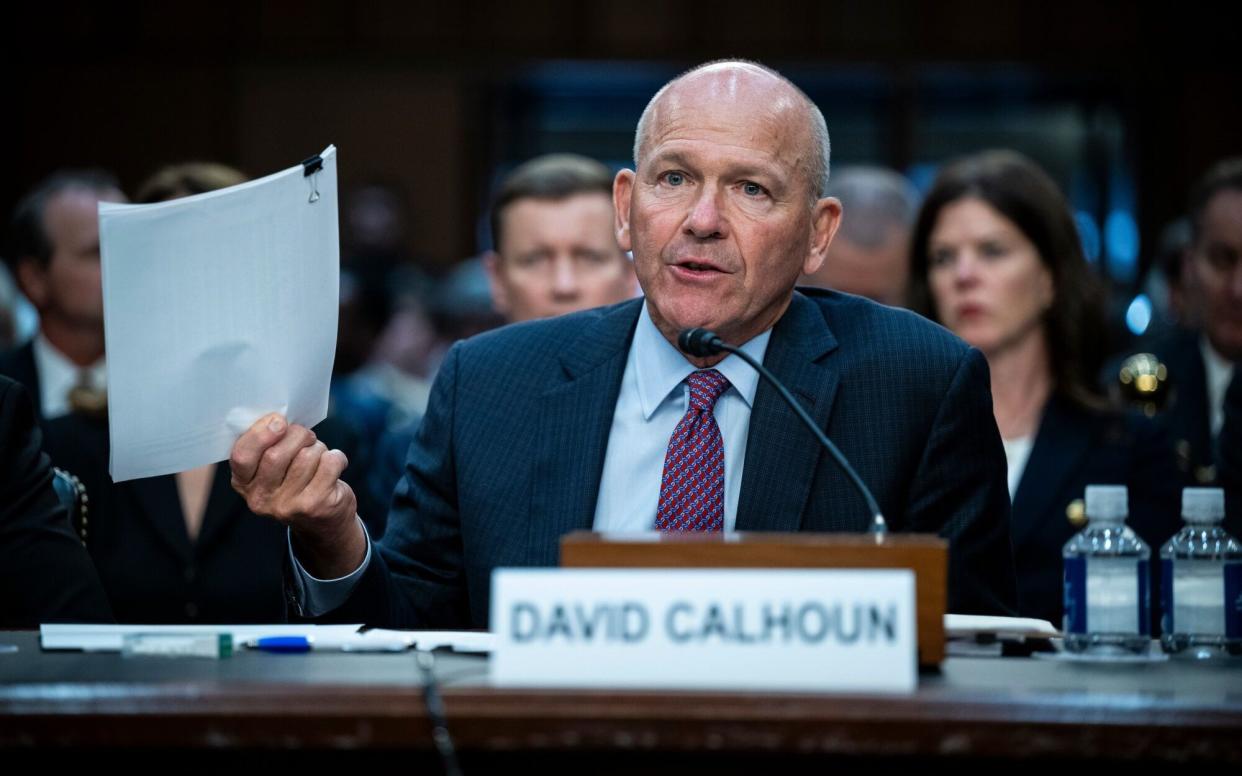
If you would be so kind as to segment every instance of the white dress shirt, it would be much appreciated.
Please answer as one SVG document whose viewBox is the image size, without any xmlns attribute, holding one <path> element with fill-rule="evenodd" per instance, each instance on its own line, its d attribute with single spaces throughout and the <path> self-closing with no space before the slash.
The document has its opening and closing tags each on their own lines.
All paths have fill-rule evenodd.
<svg viewBox="0 0 1242 776">
<path fill-rule="evenodd" d="M 1004 450 L 1006 457 L 1008 474 L 1007 478 L 1009 494 L 1012 503 L 1033 447 L 1034 434 L 1010 439 L 1002 439 Z"/>
<path fill-rule="evenodd" d="M 608 440 L 593 524 L 596 531 L 617 532 L 650 531 L 654 526 L 665 455 L 672 432 L 688 408 L 689 388 L 685 380 L 696 369 L 657 329 L 644 302 L 627 359 Z M 736 355 L 730 355 L 714 367 L 732 384 L 719 398 L 713 410 L 723 438 L 725 461 L 724 531 L 735 529 L 751 411 L 760 376 Z M 291 545 L 296 592 L 305 616 L 318 616 L 343 604 L 371 561 L 370 546 L 362 565 L 348 576 L 333 580 L 314 579 L 298 562 Z M 771 333 L 769 329 L 741 346 L 744 351 L 758 361 L 763 361 Z"/>
<path fill-rule="evenodd" d="M 32 342 L 33 353 L 39 384 L 41 408 L 44 418 L 51 419 L 68 414 L 70 410 L 69 392 L 84 380 L 91 388 L 102 389 L 106 388 L 106 372 L 105 359 L 101 358 L 88 367 L 79 367 L 66 357 L 39 332 L 35 336 Z"/>
<path fill-rule="evenodd" d="M 653 530 L 665 457 L 669 439 L 689 406 L 689 387 L 685 380 L 696 368 L 657 330 L 644 303 L 630 348 L 611 427 L 594 518 L 594 530 L 605 532 L 632 532 Z M 748 435 L 750 413 L 760 376 L 736 355 L 730 355 L 714 367 L 732 384 L 717 401 L 713 412 L 722 435 L 725 460 L 724 531 L 734 530 Z M 741 346 L 746 353 L 762 363 L 771 333 L 769 329 Z"/>
</svg>

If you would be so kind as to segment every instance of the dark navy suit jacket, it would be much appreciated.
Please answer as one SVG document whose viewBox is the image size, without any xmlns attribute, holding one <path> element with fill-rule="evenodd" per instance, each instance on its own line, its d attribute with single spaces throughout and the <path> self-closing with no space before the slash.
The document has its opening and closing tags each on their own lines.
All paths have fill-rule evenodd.
<svg viewBox="0 0 1242 776">
<path fill-rule="evenodd" d="M 506 327 L 455 345 L 440 369 L 425 418 L 410 449 L 383 540 L 350 599 L 328 618 L 399 627 L 485 627 L 488 621 L 491 571 L 498 567 L 557 565 L 561 535 L 592 526 L 610 428 L 641 299 L 614 306 Z M 937 533 L 951 540 L 949 607 L 956 612 L 1010 614 L 1015 599 L 1004 454 L 992 413 L 987 366 L 982 356 L 942 328 L 909 313 L 836 292 L 799 292 L 774 329 L 764 360 L 836 442 L 874 492 L 893 530 Z M 736 526 L 739 531 L 865 531 L 870 518 L 861 496 L 771 387 L 761 382 L 752 409 Z"/>
<path fill-rule="evenodd" d="M 8 377 L 24 386 L 27 394 L 34 407 L 36 418 L 42 423 L 41 390 L 33 350 L 33 342 L 29 341 L 20 346 L 0 353 L 0 374 Z"/>
<path fill-rule="evenodd" d="M 12 381 L 0 376 L 0 628 L 33 627 L 46 622 L 108 622 L 113 619 L 96 570 L 69 522 L 68 517 L 53 488 L 51 465 L 41 446 L 42 437 L 36 424 L 33 406 L 24 389 Z"/>
</svg>

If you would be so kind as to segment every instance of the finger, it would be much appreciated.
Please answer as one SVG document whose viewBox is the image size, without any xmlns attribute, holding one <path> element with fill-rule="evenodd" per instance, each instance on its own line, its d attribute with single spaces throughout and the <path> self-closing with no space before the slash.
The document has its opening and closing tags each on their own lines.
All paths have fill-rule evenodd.
<svg viewBox="0 0 1242 776">
<path fill-rule="evenodd" d="M 323 442 L 317 441 L 313 444 L 302 448 L 297 451 L 289 467 L 284 480 L 284 491 L 293 494 L 300 494 L 312 480 L 320 463 L 320 459 L 328 449 Z"/>
<path fill-rule="evenodd" d="M 324 513 L 334 513 L 341 505 L 342 494 L 338 488 L 338 483 L 349 490 L 348 485 L 340 481 L 340 477 L 348 464 L 348 460 L 344 453 L 339 450 L 328 450 L 321 456 L 316 472 L 305 489 L 306 494 L 311 503 L 319 505 Z"/>
<path fill-rule="evenodd" d="M 249 484 L 256 474 L 263 455 L 269 448 L 283 438 L 288 428 L 286 419 L 280 413 L 271 413 L 258 419 L 234 444 L 230 456 L 230 465 L 234 480 L 242 486 Z"/>
<path fill-rule="evenodd" d="M 308 429 L 298 424 L 290 424 L 283 437 L 265 450 L 262 454 L 257 471 L 251 481 L 250 487 L 265 491 L 274 492 L 281 488 L 290 465 L 298 451 L 315 443 L 317 437 Z"/>
</svg>

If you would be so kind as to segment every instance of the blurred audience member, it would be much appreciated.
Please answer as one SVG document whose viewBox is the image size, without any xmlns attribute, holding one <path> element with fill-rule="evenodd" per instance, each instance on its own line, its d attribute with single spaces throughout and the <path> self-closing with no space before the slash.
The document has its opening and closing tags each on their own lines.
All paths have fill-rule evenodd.
<svg viewBox="0 0 1242 776">
<path fill-rule="evenodd" d="M 593 307 L 608 305 L 633 297 L 638 291 L 632 263 L 617 244 L 612 203 L 612 172 L 599 162 L 571 154 L 553 154 L 532 159 L 513 170 L 501 183 L 491 209 L 491 225 L 494 248 L 483 259 L 491 282 L 491 296 L 496 310 L 510 322 L 550 317 Z"/>
<path fill-rule="evenodd" d="M 373 464 L 376 445 L 383 434 L 422 416 L 429 393 L 435 335 L 424 305 L 429 280 L 413 262 L 407 248 L 408 220 L 404 199 L 398 187 L 378 182 L 368 182 L 349 191 L 343 202 L 342 240 L 343 244 L 338 337 L 331 392 L 330 415 L 339 418 L 356 433 L 359 445 L 350 461 L 351 476 L 365 478 Z M 387 499 L 378 510 L 368 500 L 368 488 L 355 488 L 362 514 L 386 514 Z"/>
<path fill-rule="evenodd" d="M 1198 485 L 1210 485 L 1216 482 L 1220 458 L 1218 439 L 1224 420 L 1224 397 L 1242 350 L 1242 156 L 1218 162 L 1193 186 L 1188 211 L 1192 239 L 1182 264 L 1183 326 L 1139 343 L 1133 350 L 1137 353 L 1151 353 L 1163 368 L 1162 387 L 1157 421 L 1168 430 L 1180 469 Z M 1127 357 L 1105 372 L 1106 385 L 1134 397 L 1118 384 L 1122 366 L 1132 362 Z"/>
<path fill-rule="evenodd" d="M 358 372 L 363 377 L 365 393 L 389 402 L 395 423 L 424 410 L 434 368 L 435 332 L 426 306 L 432 283 L 409 251 L 409 216 L 404 195 L 396 185 L 372 181 L 351 190 L 344 201 L 342 266 L 349 283 L 343 279 L 341 294 L 342 311 L 341 339 L 350 343 L 352 354 L 339 353 L 334 372 L 339 378 Z M 335 394 L 344 386 L 333 387 Z"/>
<path fill-rule="evenodd" d="M 412 259 L 408 249 L 409 221 L 404 195 L 394 184 L 371 181 L 350 189 L 344 203 L 344 217 L 342 234 L 343 250 L 343 263 L 356 274 L 385 276 L 394 269 L 410 263 Z"/>
<path fill-rule="evenodd" d="M 1086 484 L 1126 484 L 1130 490 L 1130 525 L 1155 549 L 1178 528 L 1179 479 L 1165 441 L 1151 422 L 1138 414 L 1111 410 L 1094 386 L 1102 358 L 1104 328 L 1101 286 L 1087 266 L 1070 209 L 1053 181 L 1031 161 L 1015 153 L 996 151 L 965 157 L 945 166 L 927 196 L 916 223 L 912 246 L 912 287 L 918 307 L 984 353 L 989 363 L 996 420 L 1005 445 L 1012 502 L 1011 527 L 1021 615 L 1062 622 L 1062 546 L 1082 525 L 1082 500 Z"/>
<path fill-rule="evenodd" d="M 802 283 L 864 296 L 887 305 L 900 306 L 906 303 L 909 268 L 909 244 L 910 230 L 918 208 L 918 195 L 912 184 L 898 173 L 883 167 L 845 167 L 831 175 L 826 194 L 838 198 L 843 204 L 842 222 L 820 269 L 815 274 L 803 277 Z"/>
<path fill-rule="evenodd" d="M 139 186 L 134 200 L 139 203 L 152 203 L 176 199 L 224 188 L 245 182 L 247 178 L 242 172 L 226 165 L 209 162 L 190 162 L 167 166 L 158 171 Z"/>
<path fill-rule="evenodd" d="M 1147 291 L 1158 314 L 1157 325 L 1148 327 L 1148 332 L 1153 333 L 1179 327 L 1194 328 L 1197 324 L 1196 310 L 1188 308 L 1183 280 L 1183 271 L 1193 236 L 1189 219 L 1183 217 L 1167 224 L 1161 233 L 1158 247 L 1149 276 Z"/>
<path fill-rule="evenodd" d="M 42 420 L 61 416 L 75 408 L 98 413 L 105 405 L 104 329 L 97 208 L 100 201 L 126 202 L 113 175 L 96 170 L 56 172 L 19 200 L 11 221 L 7 257 L 18 286 L 39 313 L 39 330 L 29 343 L 0 354 L 0 372 L 25 385 L 35 403 L 36 412 Z"/>
</svg>

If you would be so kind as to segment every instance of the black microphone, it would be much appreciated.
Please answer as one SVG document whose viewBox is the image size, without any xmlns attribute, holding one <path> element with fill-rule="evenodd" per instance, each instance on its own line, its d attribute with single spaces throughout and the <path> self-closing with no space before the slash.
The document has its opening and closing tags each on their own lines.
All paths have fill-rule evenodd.
<svg viewBox="0 0 1242 776">
<path fill-rule="evenodd" d="M 832 456 L 863 497 L 872 515 L 871 532 L 879 537 L 887 533 L 887 524 L 872 493 L 852 466 L 836 446 L 816 424 L 800 403 L 796 401 L 787 388 L 762 364 L 741 349 L 726 343 L 712 331 L 697 327 L 680 331 L 677 347 L 685 354 L 697 357 L 705 357 L 727 352 L 735 354 L 754 369 L 776 389 L 779 394 L 823 446 Z"/>
</svg>

